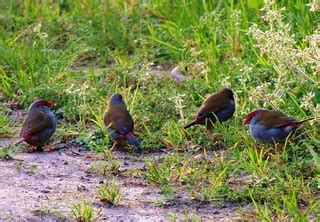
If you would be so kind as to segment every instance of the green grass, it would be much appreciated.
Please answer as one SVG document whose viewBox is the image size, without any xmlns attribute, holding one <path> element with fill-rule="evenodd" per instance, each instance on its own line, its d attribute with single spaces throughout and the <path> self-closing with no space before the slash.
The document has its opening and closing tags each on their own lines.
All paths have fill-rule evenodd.
<svg viewBox="0 0 320 222">
<path fill-rule="evenodd" d="M 100 201 L 108 203 L 112 205 L 116 205 L 121 200 L 122 194 L 120 187 L 120 186 L 113 181 L 112 182 L 108 184 L 104 184 L 100 185 L 98 189 L 97 196 L 98 197 Z"/>
<path fill-rule="evenodd" d="M 107 149 L 106 150 L 104 146 L 105 152 L 104 152 L 106 159 L 107 157 L 107 161 L 98 161 L 93 164 L 92 164 L 91 168 L 93 172 L 98 172 L 106 176 L 111 174 L 116 175 L 120 174 L 120 170 L 121 162 L 113 156 L 112 152 Z"/>
<path fill-rule="evenodd" d="M 12 155 L 13 152 L 12 147 L 8 146 L 1 148 L 0 151 L 0 159 L 3 160 L 8 159 L 12 159 L 11 155 Z"/>
<path fill-rule="evenodd" d="M 93 209 L 92 202 L 89 202 L 84 199 L 84 196 L 81 201 L 81 202 L 73 204 L 71 207 L 70 214 L 71 217 L 74 221 L 85 222 L 97 221 L 100 215 L 100 212 L 96 213 Z"/>
<path fill-rule="evenodd" d="M 0 136 L 3 135 L 9 134 L 10 132 L 10 120 L 6 114 L 6 111 L 4 105 L 1 104 L 0 107 Z"/>
<path fill-rule="evenodd" d="M 41 207 L 33 211 L 33 213 L 35 216 L 46 217 L 51 217 L 57 220 L 62 221 L 67 221 L 67 217 L 66 217 L 60 212 L 50 208 L 51 207 L 46 206 Z"/>
<path fill-rule="evenodd" d="M 196 0 L 180 1 L 151 0 L 147 1 L 110 1 L 86 0 L 79 2 L 67 0 L 53 1 L 19 1 L 5 0 L 0 3 L 0 88 L 6 100 L 13 100 L 26 107 L 36 98 L 54 99 L 58 106 L 54 112 L 61 117 L 59 124 L 59 137 L 67 141 L 74 138 L 88 148 L 101 152 L 112 144 L 102 124 L 102 116 L 108 104 L 109 96 L 115 92 L 122 93 L 135 122 L 135 130 L 144 150 L 173 149 L 173 154 L 157 161 L 145 159 L 146 170 L 141 174 L 146 180 L 158 185 L 169 201 L 175 199 L 175 191 L 182 189 L 198 200 L 211 202 L 232 201 L 240 203 L 254 203 L 258 220 L 290 219 L 305 221 L 308 215 L 316 215 L 319 197 L 319 160 L 318 156 L 320 144 L 319 123 L 319 107 L 320 97 L 316 38 L 319 34 L 320 13 L 309 11 L 308 0 L 294 1 L 279 0 L 276 4 L 265 5 L 264 1 L 200 1 Z M 315 117 L 311 124 L 306 124 L 289 139 L 283 149 L 279 145 L 275 151 L 270 145 L 258 147 L 241 123 L 245 115 L 257 107 L 281 110 L 287 114 L 300 119 Z M 231 86 L 236 95 L 237 109 L 233 119 L 225 123 L 216 125 L 212 133 L 206 133 L 203 127 L 193 127 L 187 130 L 182 129 L 183 125 L 192 120 L 205 95 L 219 90 L 224 85 Z M 178 83 L 168 77 L 159 77 L 152 74 L 150 63 L 172 68 L 178 65 L 188 80 Z M 11 134 L 14 129 L 5 112 L 0 113 L 0 134 Z M 243 174 L 247 174 L 250 180 L 240 186 L 233 186 L 229 179 Z M 109 155 L 111 166 L 103 174 L 118 172 L 119 163 Z"/>
</svg>

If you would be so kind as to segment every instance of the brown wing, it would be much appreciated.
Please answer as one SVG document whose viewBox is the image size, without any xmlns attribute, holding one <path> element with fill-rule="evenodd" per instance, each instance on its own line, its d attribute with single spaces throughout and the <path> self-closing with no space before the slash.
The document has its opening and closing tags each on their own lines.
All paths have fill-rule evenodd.
<svg viewBox="0 0 320 222">
<path fill-rule="evenodd" d="M 46 113 L 39 110 L 30 110 L 27 114 L 27 116 L 23 124 L 22 128 L 20 132 L 20 137 L 30 136 L 38 133 L 39 132 L 49 128 L 53 127 L 52 122 L 49 115 Z"/>
<path fill-rule="evenodd" d="M 259 117 L 258 120 L 262 125 L 269 129 L 270 128 L 274 128 L 284 126 L 296 121 L 294 118 L 286 116 L 286 115 L 279 111 L 274 111 L 264 110 Z"/>
<path fill-rule="evenodd" d="M 229 108 L 228 107 L 230 103 L 230 98 L 221 92 L 218 93 L 209 95 L 209 97 L 205 100 L 203 105 L 199 108 L 198 113 L 200 112 L 213 113 L 211 112 L 216 113 L 227 108 Z"/>
<path fill-rule="evenodd" d="M 133 120 L 125 105 L 114 105 L 110 107 L 109 108 L 106 112 L 104 116 L 104 122 L 105 126 L 114 130 L 119 133 L 123 134 L 127 134 L 129 132 L 133 132 L 134 128 L 134 125 Z"/>
</svg>

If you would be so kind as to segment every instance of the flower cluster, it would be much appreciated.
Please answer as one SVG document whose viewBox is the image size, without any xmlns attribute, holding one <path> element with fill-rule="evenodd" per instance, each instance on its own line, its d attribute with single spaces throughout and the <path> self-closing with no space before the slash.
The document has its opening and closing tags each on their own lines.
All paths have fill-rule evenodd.
<svg viewBox="0 0 320 222">
<path fill-rule="evenodd" d="M 265 98 L 262 100 L 276 107 L 284 101 L 283 99 L 287 91 L 302 92 L 306 95 L 301 100 L 301 107 L 315 113 L 316 107 L 313 103 L 312 99 L 314 96 L 313 89 L 317 88 L 317 76 L 320 70 L 320 52 L 319 48 L 320 40 L 320 26 L 313 34 L 302 39 L 305 44 L 298 44 L 293 33 L 290 25 L 285 23 L 282 15 L 284 8 L 278 10 L 274 7 L 274 2 L 270 2 L 261 10 L 264 14 L 263 19 L 268 25 L 268 29 L 261 29 L 256 23 L 249 28 L 248 34 L 254 39 L 256 48 L 259 49 L 261 61 L 273 70 L 272 71 L 274 74 L 272 79 L 267 80 L 253 91 L 251 101 L 256 102 L 258 98 Z M 268 87 L 270 92 L 267 91 Z"/>
</svg>

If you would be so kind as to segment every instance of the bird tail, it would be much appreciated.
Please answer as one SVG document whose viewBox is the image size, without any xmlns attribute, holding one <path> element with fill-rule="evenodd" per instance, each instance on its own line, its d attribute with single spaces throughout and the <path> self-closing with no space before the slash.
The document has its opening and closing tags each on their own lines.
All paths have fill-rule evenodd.
<svg viewBox="0 0 320 222">
<path fill-rule="evenodd" d="M 313 118 L 309 118 L 304 120 L 298 121 L 296 122 L 298 126 L 299 125 L 304 124 L 302 123 L 315 119 Z"/>
<path fill-rule="evenodd" d="M 26 138 L 21 138 L 15 142 L 14 145 L 18 145 L 26 140 L 24 139 Z"/>
<path fill-rule="evenodd" d="M 133 134 L 132 132 L 129 132 L 126 136 L 127 141 L 132 145 L 138 148 L 140 148 L 140 144 L 139 142 Z"/>
<path fill-rule="evenodd" d="M 296 121 L 279 126 L 281 127 L 285 127 L 289 126 L 294 127 L 292 128 L 298 127 L 304 123 L 308 121 L 315 119 L 313 118 L 309 118 L 304 120 L 298 121 Z"/>
<path fill-rule="evenodd" d="M 195 120 L 193 121 L 182 128 L 186 129 L 194 125 L 198 124 L 198 122 L 199 121 Z"/>
</svg>

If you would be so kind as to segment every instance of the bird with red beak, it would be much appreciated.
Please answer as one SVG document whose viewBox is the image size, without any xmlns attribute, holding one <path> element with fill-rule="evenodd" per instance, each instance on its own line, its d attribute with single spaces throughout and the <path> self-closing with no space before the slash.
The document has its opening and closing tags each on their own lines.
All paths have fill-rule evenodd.
<svg viewBox="0 0 320 222">
<path fill-rule="evenodd" d="M 223 88 L 222 90 L 216 93 L 209 95 L 204 102 L 202 106 L 198 109 L 197 114 L 195 120 L 190 123 L 183 128 L 186 129 L 194 125 L 206 125 L 207 130 L 209 130 L 213 128 L 213 124 L 217 121 L 221 122 L 229 120 L 233 115 L 235 111 L 235 101 L 233 91 L 229 88 Z"/>
<path fill-rule="evenodd" d="M 254 140 L 260 143 L 268 143 L 281 142 L 285 141 L 287 137 L 305 122 L 312 119 L 308 119 L 300 121 L 293 118 L 287 116 L 283 113 L 279 111 L 268 110 L 262 109 L 258 109 L 248 114 L 243 123 L 245 125 L 249 124 L 250 133 Z"/>
</svg>

